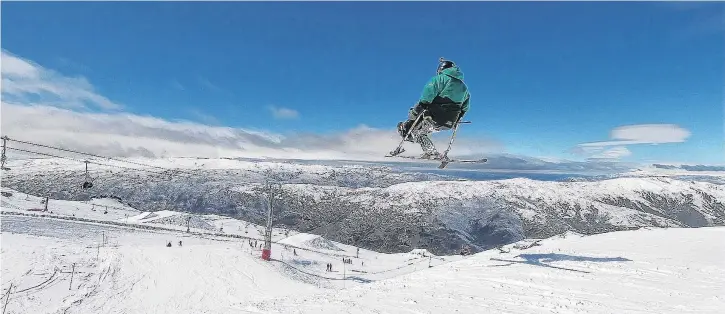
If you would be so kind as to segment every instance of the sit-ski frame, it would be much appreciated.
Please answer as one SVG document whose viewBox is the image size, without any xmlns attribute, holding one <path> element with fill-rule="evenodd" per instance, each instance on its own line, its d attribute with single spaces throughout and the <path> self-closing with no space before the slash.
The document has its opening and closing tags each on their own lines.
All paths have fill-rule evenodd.
<svg viewBox="0 0 725 314">
<path fill-rule="evenodd" d="M 458 121 L 459 116 L 461 112 L 458 112 L 455 119 L 456 123 L 454 124 L 452 129 L 453 131 L 450 137 L 447 149 L 442 153 L 440 158 L 436 158 L 432 160 L 440 160 L 441 162 L 438 168 L 441 169 L 445 167 L 449 162 L 454 161 L 446 157 L 452 147 L 459 124 L 470 124 L 470 121 Z M 406 139 L 409 138 L 414 129 L 415 129 L 425 116 L 427 109 L 424 109 L 416 118 L 411 126 L 408 130 L 396 149 L 390 152 L 386 157 L 393 157 L 398 155 L 404 152 L 403 146 Z M 461 162 L 476 162 L 487 161 L 484 159 L 480 160 L 461 160 Z"/>
</svg>

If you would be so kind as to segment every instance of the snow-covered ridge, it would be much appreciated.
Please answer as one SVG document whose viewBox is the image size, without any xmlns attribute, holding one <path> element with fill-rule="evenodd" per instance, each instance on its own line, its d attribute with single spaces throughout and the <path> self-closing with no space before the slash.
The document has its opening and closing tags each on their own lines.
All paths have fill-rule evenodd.
<svg viewBox="0 0 725 314">
<path fill-rule="evenodd" d="M 213 159 L 176 158 L 155 161 L 154 165 L 179 168 L 165 176 L 114 168 L 93 168 L 94 188 L 86 191 L 78 188 L 83 179 L 83 166 L 67 160 L 39 160 L 13 161 L 9 165 L 13 170 L 4 172 L 3 184 L 19 191 L 61 199 L 84 200 L 99 196 L 112 196 L 141 211 L 155 212 L 164 210 L 216 214 L 263 224 L 266 210 L 264 181 L 269 178 L 284 180 L 283 193 L 277 196 L 275 217 L 279 223 L 297 231 L 325 235 L 330 239 L 386 252 L 407 252 L 414 248 L 425 248 L 436 254 L 450 254 L 467 245 L 482 249 L 512 242 L 528 237 L 545 237 L 570 230 L 586 234 L 653 226 L 700 227 L 725 224 L 725 185 L 660 177 L 628 177 L 594 181 L 550 182 L 519 178 L 504 180 L 476 181 L 420 173 L 395 171 L 391 168 L 374 166 L 340 166 Z M 169 220 L 170 225 L 184 222 Z"/>
<path fill-rule="evenodd" d="M 618 199 L 652 204 L 655 196 L 675 200 L 679 200 L 683 203 L 689 203 L 703 212 L 706 220 L 711 223 L 723 219 L 722 212 L 717 212 L 725 201 L 725 186 L 704 182 L 689 182 L 666 178 L 620 178 L 590 182 L 547 182 L 521 178 L 507 180 L 454 182 L 443 181 L 403 183 L 380 189 L 378 193 L 388 195 L 391 199 L 400 200 L 400 204 L 423 204 L 444 199 L 466 200 L 471 199 L 487 199 L 492 198 L 524 200 L 531 204 L 535 202 L 547 206 L 567 205 L 584 209 L 599 203 L 605 204 L 610 200 L 614 201 Z M 389 203 L 376 197 L 370 197 L 376 206 L 383 206 Z M 614 215 L 623 213 L 622 209 L 611 213 Z M 536 207 L 529 206 L 529 210 L 536 211 Z"/>
<path fill-rule="evenodd" d="M 489 181 L 436 181 L 400 183 L 388 187 L 338 190 L 334 197 L 356 204 L 370 214 L 357 214 L 359 223 L 365 225 L 368 219 L 378 222 L 402 217 L 415 217 L 420 214 L 435 220 L 430 223 L 416 223 L 414 218 L 407 223 L 425 227 L 428 232 L 433 232 L 440 223 L 460 237 L 460 245 L 471 245 L 482 249 L 523 239 L 527 237 L 546 237 L 570 230 L 588 234 L 653 226 L 662 227 L 701 227 L 725 224 L 725 186 L 704 182 L 690 182 L 667 178 L 621 178 L 590 182 L 547 182 L 520 178 L 507 180 Z M 317 214 L 328 215 L 326 220 L 334 221 L 336 216 L 357 216 L 343 211 L 327 212 L 321 209 Z M 413 236 L 401 240 L 416 243 L 427 241 Z M 365 235 L 364 228 L 357 228 L 355 232 Z M 346 226 L 340 229 L 349 229 L 353 226 Z"/>
</svg>

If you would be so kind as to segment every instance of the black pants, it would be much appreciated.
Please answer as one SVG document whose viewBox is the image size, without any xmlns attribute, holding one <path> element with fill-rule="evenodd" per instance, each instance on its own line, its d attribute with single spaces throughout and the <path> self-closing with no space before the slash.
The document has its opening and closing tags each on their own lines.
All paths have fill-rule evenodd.
<svg viewBox="0 0 725 314">
<path fill-rule="evenodd" d="M 414 122 L 416 117 L 424 110 L 427 110 L 427 115 L 430 116 L 433 121 L 439 127 L 453 128 L 453 127 L 461 113 L 461 106 L 457 104 L 430 104 L 426 105 L 422 104 L 418 104 L 410 110 L 408 120 L 405 124 L 405 129 L 406 131 L 411 127 Z"/>
</svg>

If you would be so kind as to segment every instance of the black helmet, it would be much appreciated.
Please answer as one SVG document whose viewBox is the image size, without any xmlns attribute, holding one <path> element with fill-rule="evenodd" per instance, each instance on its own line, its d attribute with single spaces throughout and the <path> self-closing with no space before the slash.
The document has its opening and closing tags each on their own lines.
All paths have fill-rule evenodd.
<svg viewBox="0 0 725 314">
<path fill-rule="evenodd" d="M 455 64 L 453 61 L 447 60 L 445 60 L 442 56 L 439 60 L 439 65 L 437 69 L 437 73 L 439 74 L 445 69 L 450 68 L 455 66 Z"/>
</svg>

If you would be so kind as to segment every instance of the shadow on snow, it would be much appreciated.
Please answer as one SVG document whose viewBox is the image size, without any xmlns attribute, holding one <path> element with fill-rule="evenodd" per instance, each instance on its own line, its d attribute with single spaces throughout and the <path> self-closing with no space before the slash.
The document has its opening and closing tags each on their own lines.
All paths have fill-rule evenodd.
<svg viewBox="0 0 725 314">
<path fill-rule="evenodd" d="M 626 262 L 632 260 L 621 257 L 592 257 L 571 255 L 554 253 L 547 253 L 543 254 L 522 254 L 515 256 L 525 260 L 510 260 L 495 258 L 491 258 L 491 260 L 506 262 L 509 264 L 497 265 L 491 265 L 492 267 L 509 266 L 515 263 L 520 263 L 538 266 L 585 273 L 590 273 L 586 271 L 568 268 L 550 265 L 546 262 L 568 261 L 589 262 Z"/>
</svg>

